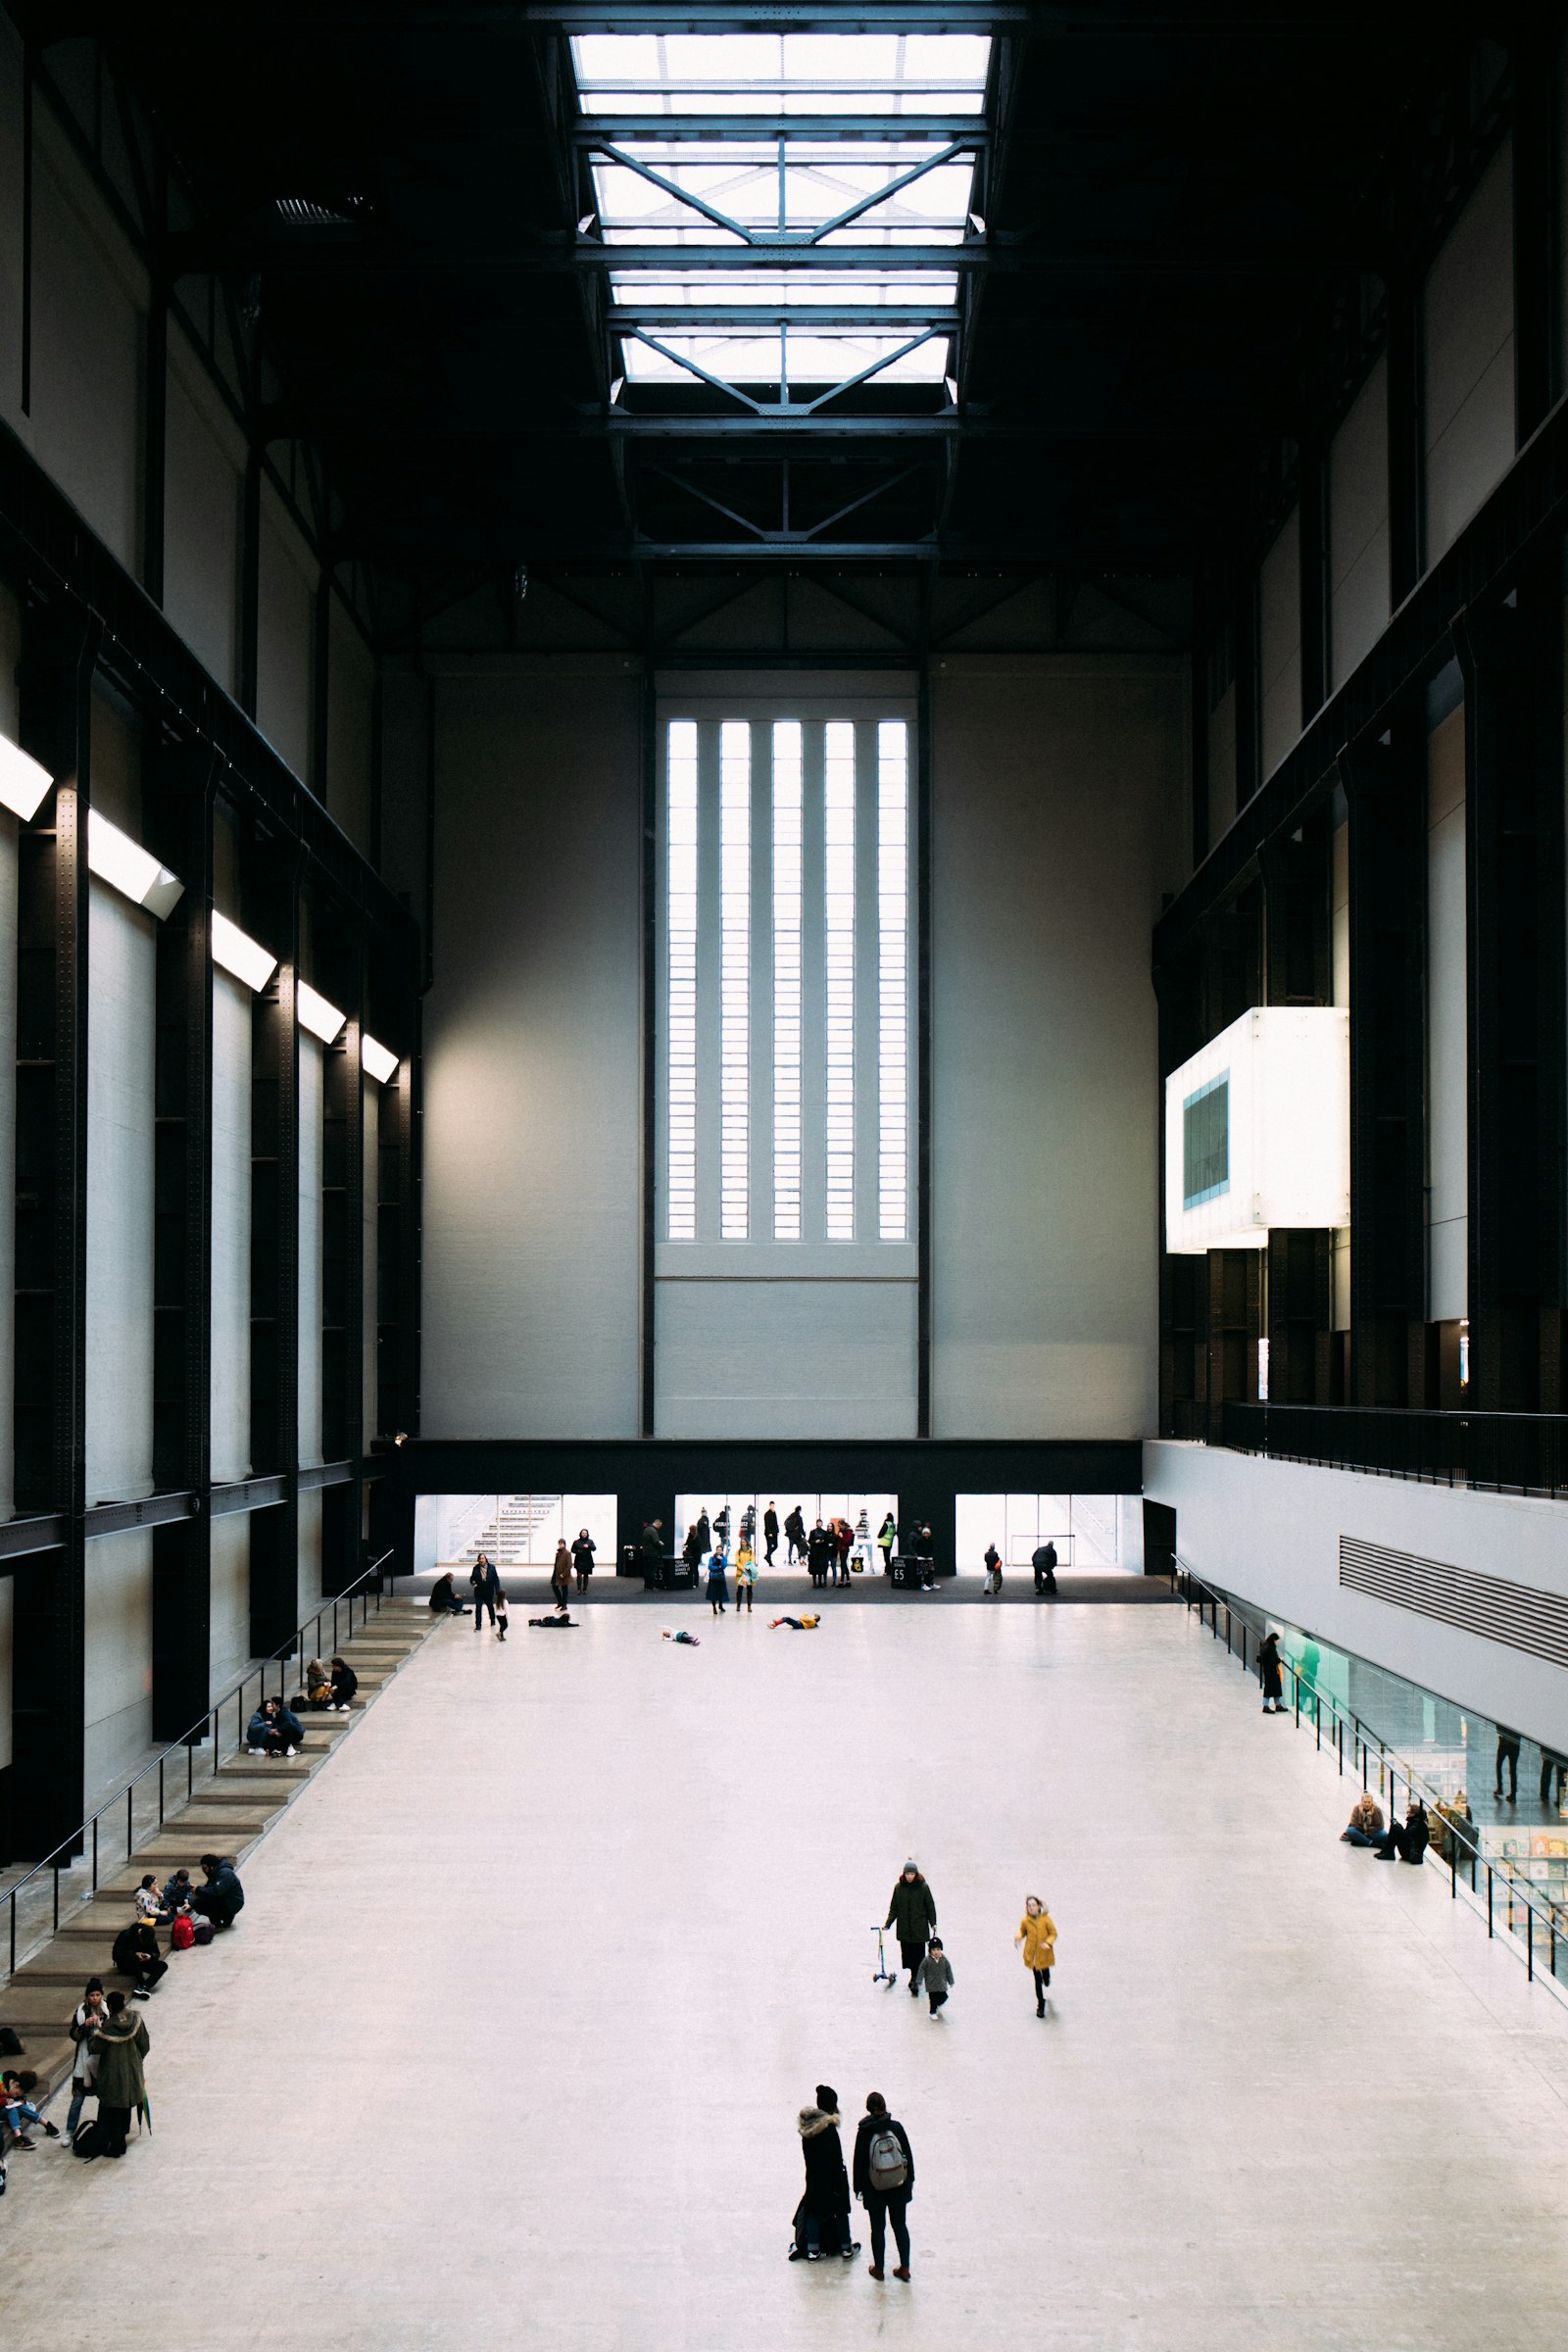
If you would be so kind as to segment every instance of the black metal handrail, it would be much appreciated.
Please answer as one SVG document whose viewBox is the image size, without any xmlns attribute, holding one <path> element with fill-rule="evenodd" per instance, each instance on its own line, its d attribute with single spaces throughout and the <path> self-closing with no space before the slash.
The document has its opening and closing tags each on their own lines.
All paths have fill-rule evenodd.
<svg viewBox="0 0 1568 2352">
<path fill-rule="evenodd" d="M 1429 1814 L 1441 1818 L 1448 1849 L 1451 1900 L 1465 1890 L 1472 1908 L 1486 1920 L 1489 1939 L 1499 1932 L 1496 1893 L 1500 1884 L 1506 1899 L 1500 1927 L 1524 1959 L 1530 1981 L 1536 1980 L 1538 1928 L 1545 1970 L 1555 1989 L 1564 1990 L 1558 1958 L 1568 1972 L 1568 1907 L 1555 1904 L 1516 1872 L 1505 1856 L 1493 1860 L 1482 1853 L 1475 1825 L 1444 1811 L 1442 1793 L 1398 1756 L 1350 1710 L 1307 1681 L 1283 1654 L 1278 1665 L 1294 1686 L 1294 1718 L 1299 1731 L 1304 1708 L 1321 1753 L 1327 1714 L 1329 1745 L 1335 1750 L 1340 1777 L 1346 1773 L 1346 1735 L 1350 1735 L 1352 1776 L 1359 1769 L 1362 1789 L 1367 1790 L 1371 1758 L 1375 1750 L 1381 1775 L 1388 1775 L 1389 1822 L 1394 1823 L 1398 1781 L 1402 1778 L 1408 1797 L 1419 1795 Z M 1219 1639 L 1222 1614 L 1227 1654 L 1239 1656 L 1244 1672 L 1257 1672 L 1257 1640 L 1244 1612 L 1233 1606 L 1233 1597 L 1205 1583 L 1178 1556 L 1171 1578 L 1173 1589 Z M 1234 1637 L 1239 1627 L 1241 1637 L 1239 1653 Z"/>
<path fill-rule="evenodd" d="M 1452 1486 L 1551 1495 L 1568 1495 L 1568 1414 L 1507 1413 L 1225 1401 L 1219 1411 L 1220 1444 L 1230 1449 Z"/>
<path fill-rule="evenodd" d="M 90 1860 L 90 1883 L 80 1899 L 84 1903 L 97 1891 L 103 1859 L 99 1824 L 124 1804 L 124 1864 L 129 1862 L 137 1848 L 136 1792 L 157 1775 L 157 1812 L 140 1833 L 144 1837 L 163 1825 L 167 1814 L 169 1761 L 183 1751 L 186 1783 L 183 1801 L 188 1804 L 195 1794 L 195 1749 L 212 1740 L 210 1777 L 216 1777 L 221 1753 L 222 1715 L 234 1700 L 235 1751 L 243 1744 L 247 1715 L 245 1695 L 255 1682 L 258 1706 L 267 1697 L 267 1676 L 275 1665 L 278 1670 L 277 1696 L 283 1696 L 288 1660 L 304 1654 L 306 1630 L 314 1627 L 315 1654 L 321 1654 L 321 1632 L 330 1610 L 332 1649 L 342 1641 L 339 1611 L 347 1606 L 349 1637 L 353 1635 L 355 1606 L 361 1607 L 361 1627 L 369 1622 L 370 1580 L 375 1579 L 374 1603 L 377 1616 L 382 1602 L 380 1574 L 390 1550 L 365 1569 L 341 1593 L 326 1599 L 281 1643 L 218 1696 L 205 1712 L 8 1889 L 8 1975 L 18 1966 L 18 1904 L 27 1888 L 51 1872 L 53 1881 L 49 1933 L 58 1933 L 61 1919 L 60 1886 L 78 1860 Z M 114 1868 L 122 1867 L 116 1838 Z"/>
</svg>

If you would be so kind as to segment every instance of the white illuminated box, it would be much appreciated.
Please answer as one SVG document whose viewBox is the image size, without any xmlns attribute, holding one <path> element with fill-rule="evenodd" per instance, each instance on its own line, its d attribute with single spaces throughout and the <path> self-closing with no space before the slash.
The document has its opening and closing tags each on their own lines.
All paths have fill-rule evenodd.
<svg viewBox="0 0 1568 2352">
<path fill-rule="evenodd" d="M 1270 1228 L 1344 1228 L 1349 1224 L 1348 1012 L 1343 1007 L 1257 1007 L 1242 1016 L 1166 1080 L 1165 1246 L 1173 1253 L 1197 1254 L 1215 1250 L 1264 1247 Z"/>
</svg>

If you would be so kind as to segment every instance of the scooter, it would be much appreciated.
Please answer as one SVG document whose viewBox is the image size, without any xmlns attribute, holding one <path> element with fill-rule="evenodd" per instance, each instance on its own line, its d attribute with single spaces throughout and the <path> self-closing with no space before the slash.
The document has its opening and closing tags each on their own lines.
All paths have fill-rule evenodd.
<svg viewBox="0 0 1568 2352">
<path fill-rule="evenodd" d="M 885 1968 L 884 1930 L 879 1927 L 876 1931 L 878 1937 L 878 1968 L 872 1979 L 873 1984 L 883 1984 L 889 1990 L 900 1980 Z"/>
</svg>

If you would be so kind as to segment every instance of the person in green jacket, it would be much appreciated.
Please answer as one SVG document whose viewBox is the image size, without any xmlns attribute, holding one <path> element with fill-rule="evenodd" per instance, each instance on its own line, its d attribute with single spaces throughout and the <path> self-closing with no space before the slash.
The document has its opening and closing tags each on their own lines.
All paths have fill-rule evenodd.
<svg viewBox="0 0 1568 2352">
<path fill-rule="evenodd" d="M 911 1998 L 918 1995 L 918 1972 L 925 1956 L 927 1940 L 938 1923 L 933 1893 L 914 1860 L 908 1859 L 895 1886 L 884 1928 L 895 1930 L 900 1948 L 902 1967 L 908 1971 Z"/>
<path fill-rule="evenodd" d="M 150 2046 L 146 2026 L 139 2014 L 127 2008 L 125 1995 L 117 1989 L 107 1995 L 108 2014 L 102 2026 L 91 2037 L 90 2047 L 97 2060 L 98 2120 L 106 2140 L 101 2153 L 111 2157 L 124 2156 L 131 2113 L 145 2105 L 144 2059 Z"/>
</svg>

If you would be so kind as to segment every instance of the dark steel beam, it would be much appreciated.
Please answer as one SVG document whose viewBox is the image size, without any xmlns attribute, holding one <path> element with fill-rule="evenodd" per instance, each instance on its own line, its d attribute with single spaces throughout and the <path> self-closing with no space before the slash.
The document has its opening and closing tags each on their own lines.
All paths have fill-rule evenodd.
<svg viewBox="0 0 1568 2352">
<path fill-rule="evenodd" d="M 687 306 L 614 302 L 605 314 L 608 330 L 705 331 L 716 328 L 751 328 L 783 324 L 854 332 L 875 329 L 891 333 L 925 329 L 957 331 L 963 316 L 956 306 L 895 305 L 841 305 L 708 304 Z"/>
<path fill-rule="evenodd" d="M 268 437 L 282 440 L 306 433 L 328 439 L 343 437 L 365 442 L 513 443 L 526 449 L 546 441 L 765 441 L 793 437 L 812 446 L 827 442 L 980 440 L 1048 441 L 1077 444 L 1233 445 L 1242 432 L 1252 438 L 1265 428 L 1255 416 L 1244 417 L 1211 409 L 1200 415 L 1167 413 L 1118 418 L 1113 415 L 1044 415 L 1024 410 L 991 416 L 947 409 L 928 414 L 873 414 L 825 411 L 807 414 L 639 414 L 623 412 L 541 415 L 524 412 L 473 416 L 368 413 L 292 405 L 271 412 Z"/>
<path fill-rule="evenodd" d="M 829 115 L 704 114 L 690 112 L 678 115 L 592 113 L 573 125 L 568 136 L 577 149 L 591 152 L 615 141 L 643 138 L 662 140 L 774 142 L 780 139 L 819 142 L 842 139 L 853 141 L 939 140 L 979 147 L 988 144 L 993 134 L 986 121 L 964 114 L 857 114 Z"/>
<path fill-rule="evenodd" d="M 1052 278 L 1220 276 L 1335 277 L 1378 267 L 1375 252 L 1338 245 L 1301 252 L 1262 243 L 1200 251 L 1127 243 L 1071 250 L 1040 240 L 1011 242 L 1001 235 L 950 244 L 885 245 L 714 244 L 710 246 L 611 244 L 555 235 L 494 247 L 425 243 L 398 250 L 356 232 L 293 232 L 262 224 L 182 233 L 170 238 L 165 260 L 172 278 L 218 270 L 242 270 L 293 279 L 340 282 L 431 281 L 461 291 L 481 280 L 490 294 L 503 297 L 511 283 L 588 270 L 682 275 L 779 270 L 907 275 L 972 270 Z"/>
</svg>

